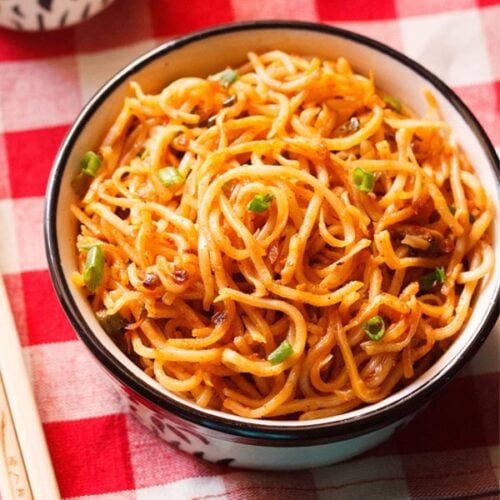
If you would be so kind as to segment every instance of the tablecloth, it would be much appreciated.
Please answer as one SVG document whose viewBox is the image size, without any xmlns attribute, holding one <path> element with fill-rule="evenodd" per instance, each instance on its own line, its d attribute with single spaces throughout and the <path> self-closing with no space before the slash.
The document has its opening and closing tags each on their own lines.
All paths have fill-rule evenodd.
<svg viewBox="0 0 500 500">
<path fill-rule="evenodd" d="M 320 21 L 371 36 L 418 60 L 448 83 L 474 111 L 496 147 L 500 147 L 500 2 L 493 0 L 334 0 L 190 0 L 118 0 L 104 12 L 77 27 L 56 32 L 33 34 L 0 30 L 0 268 L 4 276 L 33 383 L 36 397 L 62 495 L 66 498 L 101 500 L 211 499 L 448 498 L 497 497 L 499 490 L 499 324 L 476 357 L 408 427 L 374 450 L 345 463 L 309 471 L 282 473 L 244 471 L 209 464 L 166 445 L 129 415 L 87 350 L 76 338 L 57 301 L 49 279 L 43 245 L 42 220 L 46 182 L 57 147 L 82 106 L 102 83 L 131 59 L 166 40 L 197 29 L 233 21 L 276 18 Z"/>
</svg>

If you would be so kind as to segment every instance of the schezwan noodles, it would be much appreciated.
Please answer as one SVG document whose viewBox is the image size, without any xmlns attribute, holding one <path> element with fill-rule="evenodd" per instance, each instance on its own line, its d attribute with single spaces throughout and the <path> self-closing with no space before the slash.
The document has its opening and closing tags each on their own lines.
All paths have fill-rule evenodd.
<svg viewBox="0 0 500 500">
<path fill-rule="evenodd" d="M 345 58 L 330 61 L 273 51 L 262 54 L 248 53 L 248 60 L 237 69 L 228 68 L 206 78 L 188 77 L 172 82 L 157 95 L 148 95 L 134 82 L 121 110 L 98 150 L 86 154 L 73 184 L 82 200 L 71 208 L 80 225 L 77 241 L 79 261 L 72 280 L 85 290 L 103 328 L 138 365 L 164 387 L 202 406 L 252 418 L 318 418 L 340 414 L 367 403 L 377 402 L 420 375 L 449 347 L 470 315 L 470 305 L 479 281 L 493 268 L 493 253 L 488 229 L 494 214 L 492 203 L 440 115 L 433 97 L 427 92 L 427 113 L 419 118 L 402 102 L 377 90 L 373 76 L 356 75 Z"/>
</svg>

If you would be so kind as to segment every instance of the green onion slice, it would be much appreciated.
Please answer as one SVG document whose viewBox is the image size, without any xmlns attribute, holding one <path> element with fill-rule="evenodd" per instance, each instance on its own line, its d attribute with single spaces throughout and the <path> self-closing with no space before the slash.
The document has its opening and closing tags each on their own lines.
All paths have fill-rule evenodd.
<svg viewBox="0 0 500 500">
<path fill-rule="evenodd" d="M 290 357 L 294 352 L 292 347 L 288 340 L 285 339 L 277 348 L 268 355 L 267 360 L 273 365 L 278 364 Z"/>
<path fill-rule="evenodd" d="M 402 106 L 400 101 L 394 97 L 390 96 L 386 96 L 383 100 L 387 104 L 395 111 L 400 114 L 402 107 Z"/>
<path fill-rule="evenodd" d="M 185 180 L 183 176 L 176 167 L 169 166 L 163 168 L 158 171 L 158 175 L 162 183 L 167 187 L 176 187 L 182 184 Z"/>
<path fill-rule="evenodd" d="M 114 338 L 118 334 L 124 331 L 125 327 L 128 323 L 126 319 L 118 312 L 114 314 L 107 314 L 106 310 L 101 310 L 96 313 L 97 320 L 101 326 L 107 334 Z"/>
<path fill-rule="evenodd" d="M 428 291 L 432 289 L 436 284 L 443 284 L 446 278 L 446 274 L 443 267 L 436 267 L 432 272 L 427 274 L 423 276 L 419 279 L 420 291 Z"/>
<path fill-rule="evenodd" d="M 377 315 L 362 323 L 362 327 L 364 331 L 369 338 L 374 341 L 378 341 L 382 339 L 385 334 L 385 325 L 384 321 L 382 317 Z"/>
<path fill-rule="evenodd" d="M 80 162 L 80 166 L 82 171 L 86 174 L 92 177 L 95 177 L 101 165 L 102 160 L 96 153 L 92 151 L 88 151 L 88 152 L 84 154 Z"/>
<path fill-rule="evenodd" d="M 102 244 L 102 242 L 98 241 L 94 241 L 94 242 L 82 244 L 77 244 L 78 249 L 81 250 L 90 250 L 92 247 L 97 246 L 101 246 Z"/>
<path fill-rule="evenodd" d="M 267 193 L 265 194 L 259 194 L 254 197 L 247 206 L 247 210 L 256 213 L 262 213 L 266 211 L 270 206 L 275 197 L 271 194 Z"/>
<path fill-rule="evenodd" d="M 87 255 L 83 275 L 84 282 L 90 292 L 94 292 L 99 288 L 102 283 L 104 275 L 104 267 L 105 261 L 104 254 L 101 245 L 93 245 L 90 249 Z"/>
<path fill-rule="evenodd" d="M 456 210 L 456 206 L 454 204 L 450 204 L 451 205 L 448 205 L 449 210 L 453 216 L 454 214 L 455 216 Z"/>
<path fill-rule="evenodd" d="M 235 82 L 238 78 L 238 72 L 233 69 L 229 68 L 215 75 L 216 78 L 223 87 L 226 88 L 228 87 Z"/>
<path fill-rule="evenodd" d="M 362 169 L 358 167 L 353 171 L 353 182 L 355 187 L 359 190 L 365 192 L 372 192 L 374 187 L 375 181 L 375 174 L 371 173 L 372 172 L 367 172 Z"/>
</svg>

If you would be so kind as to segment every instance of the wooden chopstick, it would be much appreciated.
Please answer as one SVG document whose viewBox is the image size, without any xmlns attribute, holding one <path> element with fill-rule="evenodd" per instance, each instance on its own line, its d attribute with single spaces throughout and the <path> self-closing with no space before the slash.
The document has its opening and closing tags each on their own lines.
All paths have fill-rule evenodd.
<svg viewBox="0 0 500 500">
<path fill-rule="evenodd" d="M 23 358 L 22 350 L 2 277 L 0 275 L 0 495 L 3 500 L 60 500 L 60 495 L 29 378 Z"/>
</svg>

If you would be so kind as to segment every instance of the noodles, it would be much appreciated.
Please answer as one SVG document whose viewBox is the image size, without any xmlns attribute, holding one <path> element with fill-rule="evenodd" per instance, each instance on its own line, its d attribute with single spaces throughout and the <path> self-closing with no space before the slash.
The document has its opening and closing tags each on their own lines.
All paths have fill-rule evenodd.
<svg viewBox="0 0 500 500">
<path fill-rule="evenodd" d="M 248 61 L 236 70 L 229 68 L 206 78 L 180 78 L 155 95 L 147 95 L 133 82 L 122 109 L 97 152 L 86 153 L 74 185 L 83 196 L 71 209 L 80 224 L 78 239 L 78 268 L 72 278 L 86 293 L 104 329 L 139 366 L 165 388 L 201 406 L 252 418 L 318 418 L 336 415 L 382 399 L 414 379 L 445 351 L 466 323 L 479 281 L 490 273 L 494 263 L 489 231 L 494 207 L 467 160 L 454 141 L 431 96 L 425 116 L 419 117 L 395 98 L 378 93 L 373 79 L 354 73 L 346 60 L 328 61 L 273 51 L 263 54 L 250 53 Z"/>
</svg>

